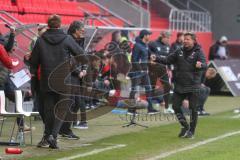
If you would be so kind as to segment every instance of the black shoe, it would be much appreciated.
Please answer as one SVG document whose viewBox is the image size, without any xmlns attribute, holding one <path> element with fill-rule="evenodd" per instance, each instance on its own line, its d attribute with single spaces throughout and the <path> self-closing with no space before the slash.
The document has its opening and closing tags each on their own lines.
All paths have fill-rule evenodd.
<svg viewBox="0 0 240 160">
<path fill-rule="evenodd" d="M 69 134 L 61 134 L 61 136 L 67 139 L 72 140 L 77 140 L 81 138 L 72 133 Z"/>
<path fill-rule="evenodd" d="M 47 138 L 47 142 L 49 143 L 49 148 L 54 149 L 59 149 L 59 148 L 57 144 L 56 138 L 53 137 L 53 135 L 51 135 Z"/>
<path fill-rule="evenodd" d="M 188 130 L 187 128 L 181 128 L 181 130 L 178 136 L 179 137 L 184 137 L 186 134 Z"/>
<path fill-rule="evenodd" d="M 184 138 L 194 139 L 192 138 L 194 138 L 194 134 L 190 131 L 187 131 L 185 135 L 184 134 Z"/>
<path fill-rule="evenodd" d="M 160 112 L 154 109 L 150 109 L 152 110 L 148 110 L 148 114 L 155 114 Z"/>
<path fill-rule="evenodd" d="M 37 144 L 37 147 L 42 148 L 50 147 L 49 146 L 49 144 L 46 138 L 47 137 L 43 137 L 41 141 Z"/>
</svg>

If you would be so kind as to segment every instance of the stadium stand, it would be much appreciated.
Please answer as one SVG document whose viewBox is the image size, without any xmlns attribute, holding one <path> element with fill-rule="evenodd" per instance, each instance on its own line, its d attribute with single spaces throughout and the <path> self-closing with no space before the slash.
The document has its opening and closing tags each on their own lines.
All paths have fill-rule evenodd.
<svg viewBox="0 0 240 160">
<path fill-rule="evenodd" d="M 113 15 L 110 8 L 105 9 L 96 3 L 93 3 L 97 0 L 73 0 L 69 1 L 65 0 L 2 0 L 0 3 L 0 11 L 5 11 L 9 13 L 14 17 L 24 24 L 33 24 L 46 23 L 48 16 L 55 13 L 61 15 L 62 19 L 62 23 L 66 25 L 70 24 L 74 20 L 78 20 L 80 19 L 85 21 L 85 23 L 91 26 L 112 26 L 110 27 L 120 26 L 118 27 L 128 26 L 126 19 Z M 174 26 L 172 23 L 177 21 L 174 19 L 170 19 L 171 10 L 175 10 L 173 6 L 160 1 L 154 1 L 154 3 L 149 3 L 149 1 L 145 0 L 140 4 L 138 0 L 133 0 L 129 1 L 123 1 L 129 3 L 128 5 L 132 5 L 136 8 L 147 10 L 150 15 L 150 23 L 149 27 L 153 29 L 168 30 L 168 29 L 172 30 L 172 34 L 171 41 L 175 41 L 176 32 L 182 29 L 187 29 L 185 28 L 171 28 Z M 208 49 L 212 42 L 212 32 L 208 30 L 204 31 L 196 30 L 199 40 L 203 47 L 205 53 L 208 53 Z M 4 26 L 4 23 L 0 23 L 0 29 L 2 33 L 4 33 L 9 30 Z M 158 32 L 155 32 L 152 37 L 154 39 L 158 37 Z M 190 30 L 194 31 L 194 28 L 189 28 Z M 11 19 L 7 21 L 13 22 L 13 20 Z M 185 26 L 180 24 L 175 26 Z M 203 27 L 198 27 L 196 28 L 205 28 Z M 180 18 L 186 18 L 186 16 Z M 193 26 L 197 26 L 194 23 Z M 175 18 L 174 16 L 171 18 Z"/>
</svg>

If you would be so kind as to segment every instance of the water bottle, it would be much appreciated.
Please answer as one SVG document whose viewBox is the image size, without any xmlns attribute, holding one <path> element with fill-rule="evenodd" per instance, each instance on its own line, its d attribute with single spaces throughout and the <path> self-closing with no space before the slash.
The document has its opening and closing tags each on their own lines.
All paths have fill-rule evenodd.
<svg viewBox="0 0 240 160">
<path fill-rule="evenodd" d="M 5 151 L 6 154 L 21 154 L 23 151 L 19 148 L 6 148 Z"/>
<path fill-rule="evenodd" d="M 24 140 L 24 135 L 23 131 L 19 131 L 17 137 L 17 141 L 18 141 L 20 146 L 24 146 L 25 145 Z"/>
</svg>

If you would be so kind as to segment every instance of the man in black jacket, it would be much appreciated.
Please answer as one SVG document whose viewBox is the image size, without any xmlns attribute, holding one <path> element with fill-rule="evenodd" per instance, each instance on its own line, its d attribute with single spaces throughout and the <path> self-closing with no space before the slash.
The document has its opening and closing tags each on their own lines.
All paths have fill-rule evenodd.
<svg viewBox="0 0 240 160">
<path fill-rule="evenodd" d="M 75 128 L 82 129 L 87 129 L 86 112 L 85 100 L 84 95 L 73 96 L 76 94 L 79 94 L 77 93 L 73 93 L 72 100 L 73 98 L 74 103 L 71 109 L 75 114 L 77 116 L 77 113 L 80 107 L 81 115 L 81 120 L 79 124 L 78 125 L 77 117 L 75 119 L 73 127 Z M 82 22 L 78 21 L 73 21 L 70 25 L 68 30 L 68 34 L 71 35 L 78 45 L 83 49 L 84 47 L 84 25 Z M 75 72 L 72 73 L 71 78 L 71 85 L 79 85 L 83 86 L 83 83 L 82 79 L 86 74 L 87 67 L 84 65 L 80 66 L 78 66 L 78 71 L 76 72 L 80 71 L 80 75 Z M 64 122 L 60 130 L 59 134 L 68 139 L 79 139 L 79 137 L 74 134 L 71 129 L 71 126 L 72 122 Z"/>
<path fill-rule="evenodd" d="M 49 144 L 49 148 L 58 149 L 56 138 L 58 133 L 65 118 L 63 116 L 61 120 L 55 115 L 56 107 L 59 107 L 61 100 L 69 98 L 65 96 L 50 88 L 51 83 L 55 82 L 56 83 L 63 83 L 58 81 L 58 79 L 53 80 L 49 79 L 51 75 L 57 68 L 61 64 L 66 61 L 70 59 L 71 55 L 77 56 L 83 54 L 84 51 L 78 45 L 71 36 L 64 33 L 62 29 L 60 29 L 61 25 L 61 20 L 60 16 L 56 15 L 51 15 L 48 20 L 48 25 L 49 29 L 37 40 L 33 50 L 32 55 L 30 59 L 30 71 L 32 75 L 32 78 L 36 78 L 39 64 L 41 67 L 40 87 L 41 97 L 42 95 L 45 117 L 45 126 L 44 135 L 43 139 L 46 139 Z M 63 115 L 67 115 L 66 114 L 69 109 L 67 105 L 62 108 Z M 60 75 L 67 74 L 63 72 L 70 72 L 67 67 L 66 70 L 60 71 L 63 73 L 54 73 Z M 62 90 L 63 92 L 68 89 L 67 86 L 63 86 L 58 90 Z M 61 85 L 58 86 L 61 87 Z"/>
<path fill-rule="evenodd" d="M 203 71 L 207 68 L 206 60 L 204 54 L 201 49 L 201 47 L 197 44 L 196 39 L 196 34 L 188 32 L 184 34 L 184 47 L 178 50 L 166 57 L 157 57 L 154 55 L 151 56 L 152 59 L 158 62 L 165 64 L 174 64 L 176 67 L 174 86 L 173 103 L 173 108 L 177 117 L 179 122 L 182 126 L 181 132 L 179 133 L 179 137 L 193 138 L 195 130 L 197 123 L 198 115 L 197 111 L 199 90 L 201 86 L 201 79 Z M 186 119 L 181 109 L 182 103 L 186 97 L 189 101 L 189 107 L 191 111 L 190 124 L 188 124 Z"/>
</svg>

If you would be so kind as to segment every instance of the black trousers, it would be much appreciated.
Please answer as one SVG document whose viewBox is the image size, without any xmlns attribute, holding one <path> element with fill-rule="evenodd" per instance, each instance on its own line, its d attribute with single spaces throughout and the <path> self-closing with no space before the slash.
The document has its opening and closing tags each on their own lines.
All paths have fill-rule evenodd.
<svg viewBox="0 0 240 160">
<path fill-rule="evenodd" d="M 77 96 L 72 96 L 71 99 L 72 99 L 74 104 L 71 105 L 71 109 L 70 109 L 73 114 L 70 116 L 74 116 L 72 121 L 77 121 L 77 113 L 80 108 L 80 121 L 82 122 L 86 122 L 87 120 L 86 113 L 86 109 L 85 98 L 84 98 Z M 61 129 L 60 128 L 60 133 L 66 134 L 70 134 L 72 133 L 71 126 L 72 122 L 70 122 L 68 121 L 63 123 Z"/>
<path fill-rule="evenodd" d="M 46 93 L 41 93 L 44 107 L 44 118 L 45 128 L 44 133 L 46 137 L 50 135 L 52 135 L 56 138 L 63 123 L 67 115 L 69 114 L 70 110 L 71 99 L 69 97 L 65 96 L 52 92 L 44 92 Z"/>
<path fill-rule="evenodd" d="M 166 110 L 169 106 L 169 101 L 171 86 L 169 82 L 169 79 L 165 66 L 160 66 L 157 64 L 149 64 L 149 73 L 150 81 L 154 92 L 156 84 L 156 83 L 158 79 L 159 79 L 162 84 L 163 88 L 163 97 L 165 104 L 165 106 Z"/>
<path fill-rule="evenodd" d="M 210 93 L 211 89 L 209 87 L 205 86 L 201 86 L 199 93 L 199 100 L 198 107 L 198 111 L 204 111 L 204 105 Z"/>
<path fill-rule="evenodd" d="M 195 133 L 195 129 L 197 124 L 198 117 L 197 108 L 198 104 L 198 100 L 199 92 L 195 91 L 196 92 L 184 93 L 176 93 L 176 91 L 173 95 L 173 108 L 177 117 L 179 122 L 182 126 L 183 127 L 190 130 L 193 134 Z M 181 110 L 182 103 L 184 99 L 188 99 L 189 100 L 190 118 L 190 124 L 188 124 L 188 123 L 185 116 L 184 115 L 182 109 Z"/>
</svg>

